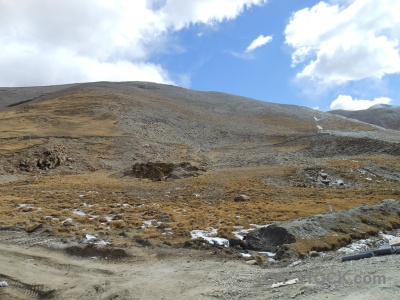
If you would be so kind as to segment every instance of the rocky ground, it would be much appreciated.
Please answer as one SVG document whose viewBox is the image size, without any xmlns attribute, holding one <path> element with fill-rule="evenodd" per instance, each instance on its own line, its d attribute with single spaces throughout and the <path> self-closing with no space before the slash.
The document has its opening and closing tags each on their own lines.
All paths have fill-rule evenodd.
<svg viewBox="0 0 400 300">
<path fill-rule="evenodd" d="M 399 283 L 394 279 L 377 285 L 331 284 L 319 281 L 306 284 L 304 270 L 349 270 L 353 276 L 359 266 L 369 274 L 382 274 L 395 279 L 397 255 L 374 258 L 341 264 L 339 254 L 333 251 L 358 239 L 390 232 L 399 227 L 398 202 L 400 195 L 400 132 L 351 119 L 302 107 L 261 102 L 237 96 L 211 92 L 198 92 L 175 87 L 143 82 L 111 83 L 104 82 L 61 86 L 0 89 L 0 242 L 1 262 L 0 281 L 10 284 L 0 289 L 5 299 L 31 299 L 38 298 L 71 299 L 81 297 L 86 299 L 217 298 L 223 299 L 342 298 L 348 293 L 350 299 L 368 299 L 380 294 L 388 299 L 397 292 Z M 251 258 L 242 256 L 253 249 L 242 237 L 260 231 L 260 226 L 274 223 L 294 237 L 265 250 L 278 252 L 280 260 L 276 263 L 255 253 Z M 279 279 L 300 279 L 294 285 L 270 288 Z M 299 265 L 287 267 L 298 259 L 302 260 Z M 318 251 L 317 257 L 310 257 L 310 251 Z M 257 265 L 250 265 L 246 260 L 255 260 Z"/>
</svg>

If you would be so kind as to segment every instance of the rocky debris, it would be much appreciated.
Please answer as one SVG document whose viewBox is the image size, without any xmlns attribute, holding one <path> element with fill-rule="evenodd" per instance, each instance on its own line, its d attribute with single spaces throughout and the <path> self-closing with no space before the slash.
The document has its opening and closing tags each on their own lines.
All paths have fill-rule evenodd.
<svg viewBox="0 0 400 300">
<path fill-rule="evenodd" d="M 240 195 L 234 198 L 234 201 L 237 202 L 244 202 L 249 201 L 252 199 L 248 196 L 243 194 L 241 195 Z"/>
<path fill-rule="evenodd" d="M 335 171 L 331 170 L 327 171 L 321 168 L 317 167 L 309 167 L 298 171 L 293 175 L 288 178 L 291 185 L 294 186 L 309 188 L 312 187 L 318 187 L 322 186 L 327 187 L 346 187 L 345 183 Z"/>
<path fill-rule="evenodd" d="M 351 243 L 352 239 L 357 239 L 366 238 L 371 235 L 377 235 L 380 230 L 391 230 L 396 228 L 400 228 L 400 199 L 396 200 L 389 199 L 375 205 L 370 206 L 362 205 L 346 211 L 335 211 L 329 214 L 287 221 L 250 232 L 246 237 L 246 241 L 248 248 L 253 250 L 277 252 L 278 258 L 285 257 L 285 252 L 289 251 L 294 251 L 301 255 L 305 255 L 311 251 L 326 251 L 333 250 Z"/>
<path fill-rule="evenodd" d="M 60 166 L 65 164 L 67 161 L 71 161 L 72 159 L 66 155 L 64 147 L 59 147 L 52 149 L 42 149 L 35 152 L 32 156 L 22 159 L 19 163 L 19 170 L 27 172 L 32 172 L 37 169 L 44 170 L 49 170 L 54 169 Z"/>
<path fill-rule="evenodd" d="M 134 164 L 132 168 L 133 176 L 137 178 L 144 178 L 159 181 L 170 179 L 178 179 L 190 177 L 199 176 L 201 170 L 197 167 L 188 162 L 176 163 L 150 162 L 146 163 L 138 163 Z"/>
</svg>

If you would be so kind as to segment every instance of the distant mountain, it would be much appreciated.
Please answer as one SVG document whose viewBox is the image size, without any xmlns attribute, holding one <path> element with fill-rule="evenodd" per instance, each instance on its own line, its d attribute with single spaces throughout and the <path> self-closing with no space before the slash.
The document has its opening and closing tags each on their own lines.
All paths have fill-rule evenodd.
<svg viewBox="0 0 400 300">
<path fill-rule="evenodd" d="M 400 106 L 393 106 L 385 104 L 377 104 L 367 109 L 355 111 L 337 110 L 327 111 L 329 113 L 342 116 L 348 118 L 354 119 L 371 124 L 373 124 L 384 128 L 396 130 L 400 130 Z"/>
<path fill-rule="evenodd" d="M 270 103 L 218 92 L 202 92 L 172 86 L 146 82 L 96 82 L 44 87 L 0 88 L 0 167 L 15 172 L 37 168 L 24 161 L 40 152 L 49 154 L 54 149 L 63 149 L 77 160 L 83 160 L 73 168 L 59 168 L 60 172 L 75 172 L 109 167 L 116 171 L 124 171 L 135 162 L 144 163 L 158 161 L 167 162 L 188 162 L 209 167 L 228 168 L 242 166 L 301 164 L 306 160 L 328 156 L 365 154 L 367 150 L 373 153 L 398 153 L 398 147 L 394 142 L 400 141 L 400 132 L 396 135 L 386 130 L 379 130 L 376 126 L 300 106 Z M 383 112 L 392 108 L 369 109 L 372 117 L 376 115 L 376 111 Z M 399 117 L 385 117 L 385 121 Z M 41 151 L 45 145 L 50 151 Z M 13 160 L 8 159 L 6 155 L 11 155 Z"/>
<path fill-rule="evenodd" d="M 387 104 L 376 104 L 368 108 L 369 109 L 384 108 L 390 108 L 394 107 L 394 106 Z"/>
</svg>

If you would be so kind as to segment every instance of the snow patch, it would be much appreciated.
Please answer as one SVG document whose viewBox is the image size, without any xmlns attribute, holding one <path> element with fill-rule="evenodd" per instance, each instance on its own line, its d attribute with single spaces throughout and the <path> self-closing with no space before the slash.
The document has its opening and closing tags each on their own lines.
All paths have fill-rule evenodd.
<svg viewBox="0 0 400 300">
<path fill-rule="evenodd" d="M 229 242 L 227 239 L 218 237 L 212 237 L 212 236 L 217 234 L 217 229 L 211 228 L 208 230 L 193 230 L 190 232 L 192 239 L 201 238 L 202 238 L 211 244 L 218 246 L 222 246 L 229 247 Z"/>
<path fill-rule="evenodd" d="M 75 209 L 74 208 L 73 212 L 75 215 L 84 216 L 87 214 L 81 210 Z"/>
<path fill-rule="evenodd" d="M 89 242 L 95 241 L 98 237 L 97 235 L 86 234 L 85 237 L 84 242 L 88 243 Z"/>
</svg>

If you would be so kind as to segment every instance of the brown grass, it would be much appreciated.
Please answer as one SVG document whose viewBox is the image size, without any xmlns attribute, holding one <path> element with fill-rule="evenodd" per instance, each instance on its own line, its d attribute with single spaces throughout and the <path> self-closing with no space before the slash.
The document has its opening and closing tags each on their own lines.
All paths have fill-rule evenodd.
<svg viewBox="0 0 400 300">
<path fill-rule="evenodd" d="M 119 136 L 121 133 L 115 123 L 116 121 L 111 115 L 102 113 L 96 113 L 94 109 L 103 102 L 112 101 L 112 95 L 93 93 L 95 92 L 82 92 L 59 98 L 53 100 L 26 105 L 19 109 L 0 112 L 0 127 L 2 130 L 0 133 L 0 138 L 32 137 L 72 137 L 76 138 L 80 137 L 101 136 Z M 81 109 L 86 106 L 89 109 Z"/>
<path fill-rule="evenodd" d="M 399 186 L 389 183 L 362 182 L 365 186 L 346 189 L 326 188 L 302 188 L 285 185 L 274 185 L 266 184 L 264 179 L 270 176 L 281 177 L 283 183 L 287 173 L 294 171 L 290 168 L 272 167 L 260 167 L 209 171 L 206 175 L 196 178 L 185 179 L 169 182 L 157 182 L 128 178 L 117 178 L 106 172 L 99 172 L 88 174 L 50 177 L 31 179 L 27 185 L 26 180 L 0 186 L 0 217 L 3 223 L 10 224 L 25 222 L 27 227 L 37 224 L 50 224 L 57 233 L 64 234 L 81 233 L 83 228 L 87 232 L 100 233 L 112 238 L 122 231 L 130 231 L 145 238 L 177 242 L 189 239 L 191 230 L 212 227 L 217 228 L 222 236 L 231 237 L 235 226 L 251 227 L 251 224 L 267 224 L 277 220 L 284 220 L 326 213 L 329 203 L 336 210 L 348 209 L 363 203 L 374 204 L 389 198 L 399 198 Z M 249 202 L 233 202 L 233 198 L 239 194 L 246 194 L 252 198 Z M 60 222 L 69 217 L 74 219 L 74 226 L 62 227 Z M 31 204 L 35 207 L 26 211 L 15 207 L 23 202 Z M 87 215 L 82 217 L 72 214 L 73 209 L 83 210 Z M 327 248 L 335 243 L 326 241 L 327 245 L 314 245 L 313 248 Z M 154 220 L 150 227 L 142 228 L 143 222 Z M 120 216 L 115 220 L 109 223 L 105 216 Z M 44 216 L 51 216 L 60 219 L 56 222 Z M 166 234 L 165 228 L 170 228 L 174 234 Z M 334 166 L 336 161 L 328 161 L 329 166 Z M 337 161 L 340 166 L 344 161 Z"/>
</svg>

